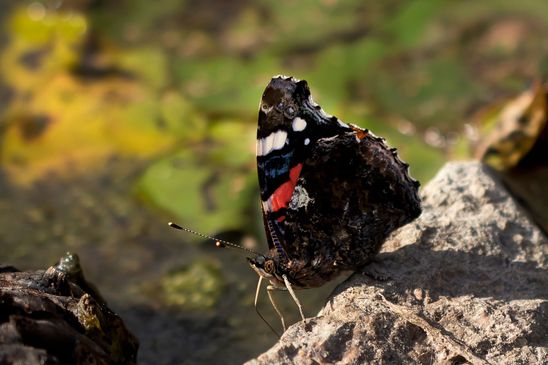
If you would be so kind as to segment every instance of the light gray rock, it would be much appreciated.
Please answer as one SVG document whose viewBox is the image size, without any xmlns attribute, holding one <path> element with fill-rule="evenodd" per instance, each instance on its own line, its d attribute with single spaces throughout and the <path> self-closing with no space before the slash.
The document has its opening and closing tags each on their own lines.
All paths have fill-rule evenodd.
<svg viewBox="0 0 548 365">
<path fill-rule="evenodd" d="M 384 282 L 356 273 L 338 287 L 317 316 L 291 326 L 272 348 L 247 364 L 297 363 L 302 364 L 330 363 L 351 364 L 376 363 L 393 364 L 548 364 L 548 240 L 529 219 L 488 168 L 478 163 L 448 163 L 423 190 L 423 213 L 420 218 L 395 232 L 387 241 L 376 263 L 369 266 L 368 271 L 389 278 Z"/>
</svg>

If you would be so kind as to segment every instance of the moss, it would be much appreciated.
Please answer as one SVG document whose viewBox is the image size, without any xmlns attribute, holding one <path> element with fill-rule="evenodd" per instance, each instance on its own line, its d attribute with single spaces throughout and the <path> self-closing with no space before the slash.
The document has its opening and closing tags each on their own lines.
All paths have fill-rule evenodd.
<svg viewBox="0 0 548 365">
<path fill-rule="evenodd" d="M 164 299 L 167 304 L 182 307 L 187 310 L 205 310 L 214 307 L 217 303 L 220 297 L 223 285 L 222 278 L 219 270 L 216 266 L 204 261 L 196 261 L 180 270 L 169 273 L 161 279 L 161 286 Z"/>
</svg>

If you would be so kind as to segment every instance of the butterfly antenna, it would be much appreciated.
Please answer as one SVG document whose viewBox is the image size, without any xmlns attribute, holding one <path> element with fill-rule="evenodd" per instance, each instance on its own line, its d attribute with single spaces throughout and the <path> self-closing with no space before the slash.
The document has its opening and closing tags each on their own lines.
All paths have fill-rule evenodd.
<svg viewBox="0 0 548 365">
<path fill-rule="evenodd" d="M 169 222 L 168 225 L 173 228 L 187 232 L 203 238 L 215 241 L 216 247 L 225 248 L 225 247 L 239 249 L 255 255 L 262 255 L 257 252 L 247 248 L 225 240 L 220 239 L 200 233 L 188 228 L 184 227 L 172 222 Z"/>
</svg>

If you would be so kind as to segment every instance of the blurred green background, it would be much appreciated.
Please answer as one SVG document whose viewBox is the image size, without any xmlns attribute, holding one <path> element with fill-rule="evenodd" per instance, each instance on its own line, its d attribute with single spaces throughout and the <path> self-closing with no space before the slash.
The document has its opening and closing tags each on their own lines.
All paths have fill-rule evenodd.
<svg viewBox="0 0 548 365">
<path fill-rule="evenodd" d="M 425 184 L 447 159 L 468 157 L 467 142 L 474 114 L 484 106 L 518 94 L 533 78 L 547 74 L 548 2 L 542 0 L 500 1 L 339 1 L 193 0 L 135 1 L 76 0 L 26 1 L 4 0 L 0 4 L 0 261 L 25 269 L 44 268 L 69 250 L 79 254 L 88 279 L 95 283 L 141 341 L 139 360 L 142 364 L 198 363 L 239 363 L 267 349 L 276 339 L 255 315 L 252 304 L 256 278 L 239 252 L 214 250 L 212 242 L 202 242 L 169 229 L 166 223 L 171 220 L 205 233 L 236 240 L 262 252 L 266 247 L 258 203 L 254 150 L 257 110 L 262 90 L 273 75 L 284 74 L 307 80 L 316 101 L 329 113 L 369 129 L 386 138 L 411 165 L 411 174 Z M 334 284 L 322 289 L 303 292 L 305 311 L 311 316 L 321 307 Z M 294 304 L 284 301 L 283 310 L 293 322 L 298 319 Z M 261 298 L 265 314 L 278 325 L 265 296 Z"/>
</svg>

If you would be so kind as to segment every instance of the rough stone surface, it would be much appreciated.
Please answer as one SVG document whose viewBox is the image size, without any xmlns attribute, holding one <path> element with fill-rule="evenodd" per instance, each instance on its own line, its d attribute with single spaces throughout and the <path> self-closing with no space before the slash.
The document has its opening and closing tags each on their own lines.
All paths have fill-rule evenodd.
<svg viewBox="0 0 548 365">
<path fill-rule="evenodd" d="M 59 264 L 44 270 L 22 272 L 10 266 L 0 266 L 0 364 L 50 365 L 57 364 L 83 365 L 132 364 L 136 363 L 138 341 L 127 329 L 121 319 L 109 309 L 96 289 L 85 280 L 76 255 L 67 254 Z"/>
<path fill-rule="evenodd" d="M 366 269 L 371 275 L 356 273 L 335 290 L 317 317 L 292 325 L 272 348 L 247 364 L 295 363 L 304 364 L 329 363 L 352 364 L 374 363 L 403 364 L 548 364 L 548 241 L 541 231 L 532 223 L 486 166 L 472 163 L 449 163 L 423 190 L 423 213 L 419 219 L 395 232 L 387 241 L 377 261 Z M 372 278 L 386 276 L 385 282 Z"/>
</svg>

